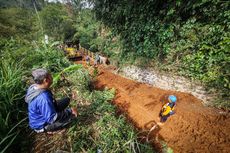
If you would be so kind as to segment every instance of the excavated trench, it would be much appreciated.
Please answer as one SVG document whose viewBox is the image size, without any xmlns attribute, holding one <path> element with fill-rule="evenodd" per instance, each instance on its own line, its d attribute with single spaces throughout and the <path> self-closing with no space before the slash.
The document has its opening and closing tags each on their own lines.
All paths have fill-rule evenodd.
<svg viewBox="0 0 230 153">
<path fill-rule="evenodd" d="M 123 112 L 124 112 L 134 125 L 142 131 L 150 130 L 159 120 L 159 113 L 163 103 L 167 101 L 167 97 L 172 94 L 177 96 L 178 100 L 175 110 L 176 113 L 168 119 L 164 125 L 158 126 L 152 133 L 151 131 L 149 140 L 155 145 L 161 140 L 164 140 L 170 148 L 172 148 L 174 152 L 178 153 L 193 152 L 200 152 L 204 153 L 209 152 L 222 153 L 226 153 L 230 152 L 230 113 L 225 111 L 203 106 L 200 100 L 190 94 L 156 88 L 149 85 L 130 80 L 113 73 L 111 69 L 105 69 L 102 65 L 99 68 L 99 74 L 96 81 L 94 83 L 95 87 L 101 89 L 107 87 L 116 89 L 116 95 L 113 103 Z"/>
</svg>

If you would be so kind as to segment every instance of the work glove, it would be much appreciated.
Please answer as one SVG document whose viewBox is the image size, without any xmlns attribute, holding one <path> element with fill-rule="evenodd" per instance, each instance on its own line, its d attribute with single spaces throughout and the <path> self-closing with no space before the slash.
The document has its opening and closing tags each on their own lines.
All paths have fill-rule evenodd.
<svg viewBox="0 0 230 153">
<path fill-rule="evenodd" d="M 171 115 L 175 114 L 175 112 L 171 110 L 169 113 Z"/>
</svg>

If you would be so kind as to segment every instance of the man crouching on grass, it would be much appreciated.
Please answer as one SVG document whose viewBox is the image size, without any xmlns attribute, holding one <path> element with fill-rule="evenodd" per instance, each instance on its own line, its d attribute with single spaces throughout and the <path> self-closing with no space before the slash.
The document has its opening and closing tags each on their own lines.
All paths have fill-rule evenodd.
<svg viewBox="0 0 230 153">
<path fill-rule="evenodd" d="M 73 120 L 73 118 L 77 116 L 77 112 L 76 108 L 67 108 L 70 102 L 70 98 L 64 98 L 58 101 L 56 101 L 53 97 L 52 93 L 49 89 L 52 83 L 52 77 L 50 73 L 45 69 L 37 69 L 32 72 L 33 79 L 36 82 L 28 88 L 25 100 L 28 104 L 29 125 L 33 129 L 38 133 L 42 132 L 46 132 L 52 134 L 54 131 L 61 130 Z"/>
</svg>

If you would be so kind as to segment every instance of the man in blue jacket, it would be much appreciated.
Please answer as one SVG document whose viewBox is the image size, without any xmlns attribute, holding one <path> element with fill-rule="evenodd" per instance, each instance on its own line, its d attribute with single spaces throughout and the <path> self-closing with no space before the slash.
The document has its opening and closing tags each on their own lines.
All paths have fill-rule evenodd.
<svg viewBox="0 0 230 153">
<path fill-rule="evenodd" d="M 61 100 L 58 102 L 54 99 L 52 93 L 49 89 L 52 83 L 52 77 L 50 73 L 45 69 L 37 69 L 32 72 L 33 79 L 36 82 L 28 88 L 25 100 L 28 104 L 28 108 L 29 122 L 30 127 L 39 133 L 42 132 L 51 132 L 59 130 L 63 128 L 71 122 L 73 118 L 77 116 L 77 112 L 76 108 L 67 108 L 70 102 L 70 98 L 65 98 Z"/>
</svg>

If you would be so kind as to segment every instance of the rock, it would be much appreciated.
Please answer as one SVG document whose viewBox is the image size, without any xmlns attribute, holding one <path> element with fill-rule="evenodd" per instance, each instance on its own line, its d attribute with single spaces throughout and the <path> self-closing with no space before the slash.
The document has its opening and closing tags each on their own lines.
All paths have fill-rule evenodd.
<svg viewBox="0 0 230 153">
<path fill-rule="evenodd" d="M 156 87 L 168 90 L 173 90 L 190 93 L 195 96 L 201 100 L 205 103 L 210 104 L 210 100 L 212 100 L 214 96 L 214 94 L 211 94 L 207 93 L 204 87 L 195 83 L 196 82 L 187 79 L 180 76 L 170 76 L 167 74 L 160 74 L 155 71 L 151 69 L 144 69 L 134 66 L 129 66 L 121 69 L 122 75 L 128 78 L 139 81 L 140 82 L 152 85 Z"/>
</svg>

